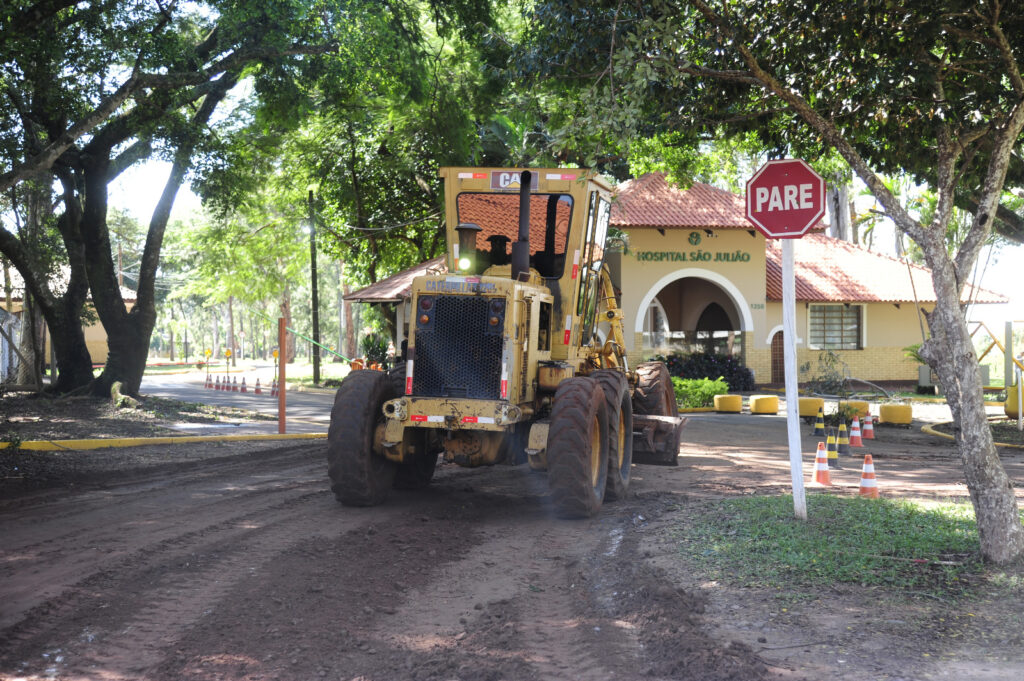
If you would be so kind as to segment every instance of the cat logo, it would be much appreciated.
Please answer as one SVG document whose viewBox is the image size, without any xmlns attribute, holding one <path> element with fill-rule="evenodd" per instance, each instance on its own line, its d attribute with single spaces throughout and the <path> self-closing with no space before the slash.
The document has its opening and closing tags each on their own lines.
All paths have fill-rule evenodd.
<svg viewBox="0 0 1024 681">
<path fill-rule="evenodd" d="M 505 191 L 518 191 L 520 188 L 521 171 L 493 171 L 491 174 L 491 181 L 490 186 L 492 190 Z M 531 190 L 536 191 L 539 186 L 539 173 L 531 173 Z"/>
</svg>

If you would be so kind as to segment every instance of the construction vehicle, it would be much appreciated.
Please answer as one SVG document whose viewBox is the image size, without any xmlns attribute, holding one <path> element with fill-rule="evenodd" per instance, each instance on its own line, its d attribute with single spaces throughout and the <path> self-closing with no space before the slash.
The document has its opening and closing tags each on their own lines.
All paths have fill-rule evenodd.
<svg viewBox="0 0 1024 681">
<path fill-rule="evenodd" d="M 663 362 L 628 365 L 622 333 L 622 315 L 606 258 L 612 188 L 601 176 L 584 169 L 441 168 L 446 204 L 447 272 L 415 278 L 412 285 L 406 348 L 397 372 L 354 371 L 345 378 L 336 395 L 328 438 L 329 475 L 335 495 L 344 505 L 367 506 L 382 503 L 392 487 L 415 488 L 429 484 L 439 457 L 463 466 L 527 463 L 533 470 L 546 470 L 554 509 L 564 517 L 588 517 L 597 512 L 605 499 L 621 498 L 628 488 L 632 462 L 675 465 L 685 418 L 679 417 L 670 377 Z"/>
</svg>

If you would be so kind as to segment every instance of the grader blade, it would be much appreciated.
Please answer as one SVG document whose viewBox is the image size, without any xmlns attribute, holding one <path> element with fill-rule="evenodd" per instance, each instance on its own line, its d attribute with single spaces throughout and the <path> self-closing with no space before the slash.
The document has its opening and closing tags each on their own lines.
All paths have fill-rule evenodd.
<svg viewBox="0 0 1024 681">
<path fill-rule="evenodd" d="M 640 464 L 678 466 L 677 457 L 682 435 L 682 430 L 687 421 L 687 417 L 671 416 L 633 415 L 633 462 Z"/>
</svg>

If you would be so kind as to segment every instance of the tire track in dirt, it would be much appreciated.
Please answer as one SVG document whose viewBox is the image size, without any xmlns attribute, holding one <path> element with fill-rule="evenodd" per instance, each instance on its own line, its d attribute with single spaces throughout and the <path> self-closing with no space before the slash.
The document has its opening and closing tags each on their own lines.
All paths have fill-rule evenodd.
<svg viewBox="0 0 1024 681">
<path fill-rule="evenodd" d="M 14 624 L 21 613 L 51 598 L 90 574 L 110 569 L 147 546 L 180 536 L 184 527 L 196 528 L 197 521 L 211 526 L 263 508 L 274 498 L 288 499 L 318 486 L 323 472 L 309 463 L 282 468 L 279 461 L 276 472 L 251 472 L 241 464 L 221 468 L 216 475 L 205 473 L 196 477 L 171 476 L 157 492 L 146 483 L 140 486 L 119 486 L 116 497 L 104 490 L 92 490 L 66 496 L 54 504 L 59 509 L 55 512 L 34 508 L 22 514 L 9 512 L 0 515 L 0 533 L 4 538 L 0 568 L 0 596 L 5 604 L 0 617 L 0 628 Z"/>
</svg>

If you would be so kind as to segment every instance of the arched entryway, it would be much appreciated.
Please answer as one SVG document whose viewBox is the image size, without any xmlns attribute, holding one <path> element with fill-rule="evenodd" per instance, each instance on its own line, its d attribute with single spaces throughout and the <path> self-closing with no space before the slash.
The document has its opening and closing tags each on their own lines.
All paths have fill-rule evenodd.
<svg viewBox="0 0 1024 681">
<path fill-rule="evenodd" d="M 680 271 L 663 279 L 650 290 L 643 300 L 644 317 L 637 320 L 637 328 L 642 334 L 644 349 L 663 353 L 681 353 L 708 352 L 737 356 L 743 356 L 743 331 L 749 330 L 752 325 L 746 303 L 739 291 L 732 283 L 717 273 L 693 269 Z"/>
</svg>

